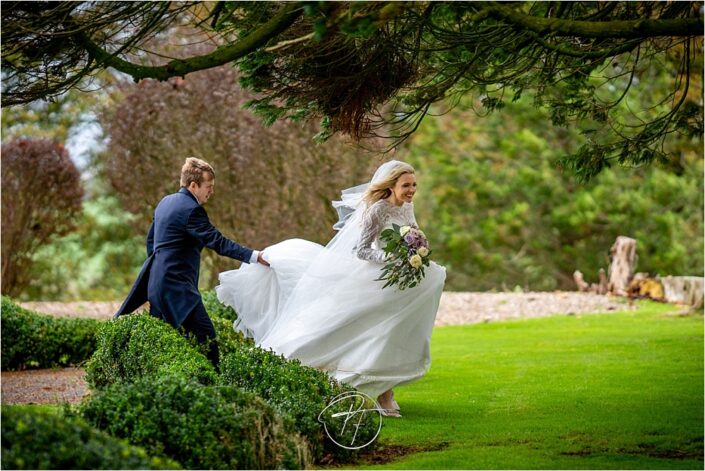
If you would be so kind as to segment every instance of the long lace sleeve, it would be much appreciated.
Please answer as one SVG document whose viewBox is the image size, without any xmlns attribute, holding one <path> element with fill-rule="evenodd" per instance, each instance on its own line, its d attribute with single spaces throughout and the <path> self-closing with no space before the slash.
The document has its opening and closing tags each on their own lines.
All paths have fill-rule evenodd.
<svg viewBox="0 0 705 471">
<path fill-rule="evenodd" d="M 384 218 L 379 205 L 372 205 L 363 217 L 361 234 L 355 250 L 358 258 L 368 261 L 380 263 L 384 263 L 386 253 L 382 250 L 373 248 L 372 244 L 378 235 L 382 231 L 384 224 Z"/>
<path fill-rule="evenodd" d="M 419 227 L 415 217 L 413 203 L 410 204 L 406 205 L 404 205 L 406 208 L 407 213 L 406 216 L 407 220 L 408 218 L 409 224 L 410 226 L 415 228 L 418 229 Z"/>
</svg>

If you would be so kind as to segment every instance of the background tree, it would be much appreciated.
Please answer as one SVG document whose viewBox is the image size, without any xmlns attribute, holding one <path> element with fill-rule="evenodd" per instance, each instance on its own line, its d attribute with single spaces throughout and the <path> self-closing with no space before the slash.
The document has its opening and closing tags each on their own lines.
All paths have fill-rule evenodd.
<svg viewBox="0 0 705 471">
<path fill-rule="evenodd" d="M 79 132 L 81 127 L 95 122 L 94 110 L 106 105 L 105 101 L 109 95 L 100 91 L 85 93 L 77 89 L 73 89 L 51 101 L 37 101 L 21 106 L 16 106 L 3 108 L 2 117 L 3 140 L 18 139 L 47 139 L 65 143 Z"/>
<path fill-rule="evenodd" d="M 135 273 L 144 262 L 145 254 L 145 234 L 137 232 L 134 228 L 137 216 L 122 209 L 116 196 L 103 194 L 93 196 L 83 202 L 82 212 L 76 219 L 76 229 L 65 235 L 53 238 L 51 242 L 38 248 L 33 255 L 29 281 L 17 298 L 22 300 L 63 301 L 84 301 L 89 300 L 110 301 L 123 299 L 134 281 Z"/>
<path fill-rule="evenodd" d="M 571 275 L 575 269 L 581 270 L 589 281 L 596 282 L 599 268 L 609 268 L 608 252 L 618 234 L 637 238 L 638 270 L 661 275 L 703 275 L 703 139 L 681 139 L 672 141 L 679 156 L 678 168 L 655 166 L 633 170 L 608 169 L 587 183 L 579 184 L 574 178 L 559 171 L 555 163 L 561 155 L 583 145 L 586 138 L 579 128 L 545 128 L 544 117 L 532 106 L 532 97 L 525 96 L 507 106 L 507 113 L 480 118 L 459 108 L 434 119 L 425 121 L 410 139 L 405 158 L 417 168 L 419 185 L 416 209 L 419 223 L 431 240 L 435 258 L 449 269 L 446 290 L 477 291 L 520 288 L 526 290 L 576 289 Z M 662 80 L 672 80 L 669 73 L 646 74 L 636 87 L 647 102 L 651 93 L 662 88 Z"/>
<path fill-rule="evenodd" d="M 124 95 L 115 109 L 103 117 L 105 130 L 111 142 L 100 164 L 102 174 L 125 208 L 139 217 L 133 222 L 143 237 L 153 216 L 154 207 L 162 197 L 178 189 L 180 168 L 186 156 L 196 156 L 212 163 L 216 172 L 215 194 L 207 208 L 212 222 L 229 237 L 251 247 L 262 248 L 287 238 L 298 237 L 324 243 L 331 238 L 336 215 L 329 202 L 340 197 L 340 190 L 368 180 L 381 159 L 366 154 L 336 138 L 320 146 L 311 143 L 309 137 L 315 130 L 313 126 L 282 122 L 267 128 L 241 106 L 252 97 L 238 87 L 236 73 L 229 67 L 220 67 L 192 74 L 185 79 L 174 79 L 168 82 L 144 81 L 137 85 L 126 85 L 121 91 Z M 209 255 L 204 258 L 203 285 L 214 286 L 218 272 L 234 266 L 231 260 Z"/>
<path fill-rule="evenodd" d="M 15 296 L 28 284 L 33 255 L 39 247 L 48 243 L 52 237 L 65 234 L 74 228 L 74 217 L 80 212 L 83 191 L 79 173 L 63 145 L 47 140 L 29 140 L 19 139 L 2 145 L 2 289 L 3 294 Z"/>
<path fill-rule="evenodd" d="M 166 79 L 234 62 L 244 73 L 241 83 L 262 95 L 250 105 L 269 122 L 279 118 L 323 118 L 323 139 L 340 130 L 358 138 L 383 133 L 397 144 L 414 132 L 433 104 L 468 96 L 481 100 L 483 112 L 496 110 L 525 92 L 532 92 L 536 105 L 548 108 L 551 123 L 561 126 L 588 119 L 594 125 L 583 147 L 564 159 L 564 164 L 586 180 L 613 163 L 630 166 L 673 159 L 662 147 L 674 132 L 702 135 L 702 99 L 691 100 L 688 93 L 693 62 L 702 56 L 703 2 L 226 2 L 204 5 L 164 2 L 9 2 L 2 14 L 4 87 L 4 105 L 22 103 L 60 94 L 102 68 L 112 67 L 139 80 L 146 78 Z M 146 41 L 181 20 L 213 31 L 218 47 L 208 54 L 155 62 L 142 49 Z M 644 66 L 660 62 L 673 69 L 679 80 L 650 108 L 634 111 L 627 121 L 611 111 L 632 93 L 630 82 L 621 80 Z M 621 83 L 621 95 L 615 100 L 602 99 L 601 89 Z M 589 81 L 597 71 L 604 80 L 599 87 Z M 611 66 L 618 61 L 621 71 Z"/>
</svg>

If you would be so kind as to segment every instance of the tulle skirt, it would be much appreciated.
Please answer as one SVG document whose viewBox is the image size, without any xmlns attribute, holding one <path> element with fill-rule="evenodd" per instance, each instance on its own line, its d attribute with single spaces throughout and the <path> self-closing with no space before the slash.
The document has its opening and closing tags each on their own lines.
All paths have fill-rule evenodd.
<svg viewBox="0 0 705 471">
<path fill-rule="evenodd" d="M 216 289 L 219 300 L 235 309 L 238 315 L 233 327 L 253 338 L 257 344 L 287 357 L 299 359 L 302 363 L 325 371 L 338 380 L 351 385 L 373 397 L 399 385 L 413 381 L 423 376 L 430 366 L 430 338 L 446 276 L 444 267 L 432 262 L 426 269 L 426 276 L 418 286 L 401 291 L 394 287 L 382 288 L 383 282 L 377 281 L 382 265 L 361 260 L 352 255 L 344 255 L 315 243 L 299 239 L 290 239 L 265 249 L 264 254 L 271 268 L 254 263 L 220 274 L 220 284 Z"/>
</svg>

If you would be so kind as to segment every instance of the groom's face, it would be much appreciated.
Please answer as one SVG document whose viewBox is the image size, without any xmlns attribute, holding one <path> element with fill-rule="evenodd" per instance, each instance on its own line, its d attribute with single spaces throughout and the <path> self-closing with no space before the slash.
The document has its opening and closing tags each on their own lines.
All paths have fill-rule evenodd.
<svg viewBox="0 0 705 471">
<path fill-rule="evenodd" d="M 215 183 L 214 178 L 209 178 L 210 176 L 205 173 L 203 181 L 200 186 L 193 182 L 190 184 L 189 189 L 196 197 L 201 205 L 207 202 L 214 192 L 214 185 Z"/>
</svg>

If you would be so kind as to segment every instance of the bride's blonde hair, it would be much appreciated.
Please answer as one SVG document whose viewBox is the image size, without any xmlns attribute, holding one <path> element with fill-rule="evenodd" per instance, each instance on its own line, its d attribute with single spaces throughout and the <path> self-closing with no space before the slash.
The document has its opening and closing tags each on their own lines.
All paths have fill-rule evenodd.
<svg viewBox="0 0 705 471">
<path fill-rule="evenodd" d="M 405 174 L 414 174 L 415 172 L 414 168 L 410 165 L 404 162 L 399 162 L 392 170 L 392 171 L 381 180 L 371 183 L 363 196 L 363 200 L 368 207 L 380 200 L 389 197 L 392 193 L 391 189 L 395 186 L 400 177 Z"/>
</svg>

